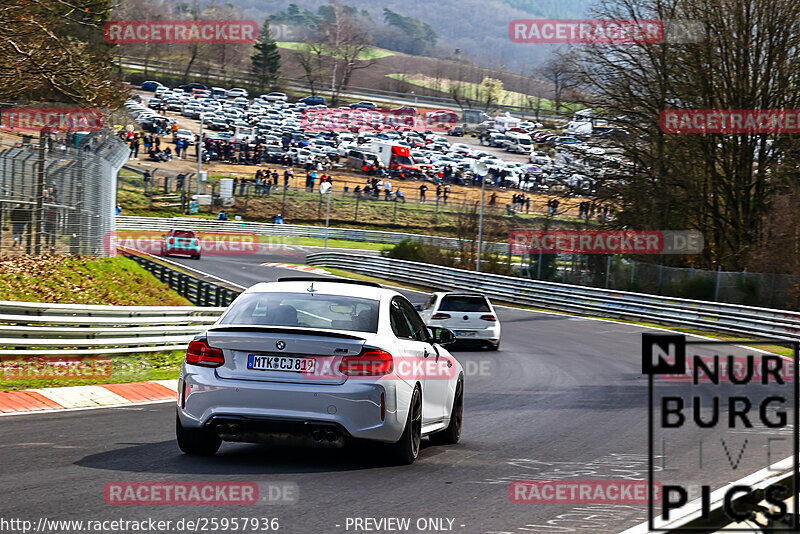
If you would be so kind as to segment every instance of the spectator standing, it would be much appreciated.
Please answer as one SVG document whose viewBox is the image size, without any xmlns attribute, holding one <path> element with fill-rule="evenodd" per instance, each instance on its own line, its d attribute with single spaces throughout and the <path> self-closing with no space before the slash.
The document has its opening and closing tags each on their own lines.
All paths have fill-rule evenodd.
<svg viewBox="0 0 800 534">
<path fill-rule="evenodd" d="M 12 229 L 12 247 L 17 246 L 18 241 L 20 248 L 22 245 L 23 237 L 27 225 L 30 221 L 31 216 L 30 211 L 18 203 L 10 212 L 10 217 Z"/>
<path fill-rule="evenodd" d="M 140 145 L 139 133 L 135 133 L 133 138 L 130 143 L 131 155 L 132 155 L 131 159 L 138 160 L 138 157 Z"/>
<path fill-rule="evenodd" d="M 405 197 L 401 189 L 399 188 L 398 188 L 395 195 L 395 200 L 404 203 L 406 202 Z"/>
<path fill-rule="evenodd" d="M 385 194 L 385 199 L 388 200 L 391 198 L 392 190 L 392 186 L 391 182 L 387 179 L 383 182 L 383 186 Z"/>
<path fill-rule="evenodd" d="M 447 204 L 447 200 L 450 193 L 450 186 L 451 185 L 447 184 L 444 186 L 443 195 L 443 202 L 445 206 Z"/>
<path fill-rule="evenodd" d="M 426 191 L 428 190 L 428 186 L 424 183 L 422 183 L 419 188 L 420 194 L 419 198 L 421 203 L 425 203 L 426 201 Z"/>
</svg>

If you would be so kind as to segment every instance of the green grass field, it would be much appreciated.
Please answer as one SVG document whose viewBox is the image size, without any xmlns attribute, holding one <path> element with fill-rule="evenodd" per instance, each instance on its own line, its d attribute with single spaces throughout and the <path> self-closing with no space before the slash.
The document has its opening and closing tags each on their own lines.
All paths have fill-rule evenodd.
<svg viewBox="0 0 800 534">
<path fill-rule="evenodd" d="M 467 82 L 457 82 L 456 80 L 444 79 L 437 80 L 432 77 L 419 74 L 408 75 L 401 73 L 393 73 L 385 75 L 390 78 L 403 81 L 420 87 L 448 93 L 453 84 L 458 83 L 462 90 L 465 97 L 474 100 L 480 100 L 480 84 Z M 534 96 L 512 91 L 504 90 L 502 100 L 497 104 L 515 106 L 528 106 L 530 102 L 538 102 Z M 546 110 L 555 110 L 555 101 L 542 98 L 538 100 L 540 108 Z M 562 103 L 562 110 L 573 111 L 580 110 L 582 106 L 570 103 Z"/>
<path fill-rule="evenodd" d="M 395 55 L 395 53 L 387 50 L 374 47 L 370 47 L 369 49 L 359 55 L 358 60 L 371 60 L 378 59 Z M 277 42 L 278 47 L 281 48 L 293 50 L 300 50 L 304 48 L 304 43 L 298 42 Z M 327 53 L 324 55 L 331 55 L 333 54 Z"/>
</svg>

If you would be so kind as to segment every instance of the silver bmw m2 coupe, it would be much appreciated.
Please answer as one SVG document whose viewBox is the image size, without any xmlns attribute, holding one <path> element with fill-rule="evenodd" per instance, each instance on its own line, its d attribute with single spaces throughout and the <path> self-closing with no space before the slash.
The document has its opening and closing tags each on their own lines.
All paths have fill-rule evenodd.
<svg viewBox="0 0 800 534">
<path fill-rule="evenodd" d="M 456 444 L 462 428 L 464 374 L 460 364 L 444 347 L 456 338 L 448 329 L 427 327 L 409 301 L 400 293 L 373 283 L 325 278 L 282 278 L 278 282 L 260 283 L 241 293 L 214 325 L 191 341 L 180 372 L 176 428 L 178 445 L 185 454 L 214 455 L 223 441 L 340 447 L 352 439 L 385 443 L 398 463 L 411 464 L 419 454 L 421 437 L 427 436 L 436 444 Z"/>
</svg>

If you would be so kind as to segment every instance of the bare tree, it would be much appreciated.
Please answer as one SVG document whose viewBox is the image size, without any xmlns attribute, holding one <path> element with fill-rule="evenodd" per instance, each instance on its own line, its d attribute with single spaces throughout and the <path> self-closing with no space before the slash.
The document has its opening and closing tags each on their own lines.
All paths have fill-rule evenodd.
<svg viewBox="0 0 800 534">
<path fill-rule="evenodd" d="M 603 111 L 605 116 L 630 131 L 632 141 L 620 143 L 630 167 L 622 180 L 617 178 L 600 185 L 616 202 L 618 224 L 636 228 L 701 230 L 707 243 L 701 264 L 742 269 L 753 246 L 758 244 L 767 205 L 775 189 L 772 177 L 786 136 L 766 133 L 723 134 L 679 134 L 663 132 L 659 123 L 660 112 L 670 109 L 796 109 L 800 103 L 800 94 L 796 85 L 798 56 L 800 52 L 800 4 L 795 0 L 736 0 L 620 0 L 602 3 L 596 18 L 643 20 L 695 20 L 704 32 L 691 42 L 674 43 L 669 32 L 661 43 L 589 44 L 582 48 L 567 69 L 579 73 L 586 104 Z M 775 150 L 770 150 L 771 139 L 775 141 Z"/>
<path fill-rule="evenodd" d="M 365 28 L 366 24 L 359 20 L 359 15 L 353 13 L 337 0 L 331 0 L 331 16 L 319 24 L 315 33 L 319 36 L 318 43 L 326 49 L 330 68 L 330 88 L 332 105 L 336 106 L 342 92 L 349 86 L 353 73 L 357 70 L 368 68 L 375 64 L 376 60 L 370 57 L 371 47 L 371 36 Z"/>
<path fill-rule="evenodd" d="M 545 80 L 553 84 L 553 89 L 555 110 L 559 111 L 562 105 L 564 94 L 566 90 L 575 86 L 577 82 L 577 75 L 572 69 L 572 65 L 565 56 L 557 55 L 544 63 L 538 70 L 538 74 Z"/>
</svg>

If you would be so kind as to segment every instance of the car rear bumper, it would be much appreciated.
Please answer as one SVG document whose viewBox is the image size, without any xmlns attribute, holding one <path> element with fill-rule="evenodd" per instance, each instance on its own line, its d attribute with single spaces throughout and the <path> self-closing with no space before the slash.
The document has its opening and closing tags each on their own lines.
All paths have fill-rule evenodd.
<svg viewBox="0 0 800 534">
<path fill-rule="evenodd" d="M 489 328 L 479 329 L 466 327 L 462 328 L 451 326 L 447 326 L 435 323 L 431 323 L 430 326 L 444 327 L 453 331 L 456 335 L 456 342 L 462 342 L 477 341 L 484 342 L 489 341 L 494 343 L 499 342 L 501 330 L 499 326 L 494 326 Z M 465 332 L 465 334 L 461 334 L 461 332 Z"/>
<path fill-rule="evenodd" d="M 396 442 L 404 430 L 413 387 L 401 380 L 350 380 L 340 385 L 331 385 L 227 379 L 219 378 L 214 369 L 184 365 L 179 383 L 178 412 L 182 426 L 195 428 L 207 427 L 222 435 L 223 439 L 234 441 L 268 442 L 277 439 L 299 440 L 307 443 L 337 446 L 342 439 L 351 438 Z M 232 425 L 240 427 L 217 429 L 219 425 Z M 336 439 L 329 441 L 328 430 L 336 435 Z"/>
<path fill-rule="evenodd" d="M 164 254 L 199 256 L 201 255 L 201 251 L 198 249 L 173 248 L 172 248 L 166 248 Z"/>
</svg>

